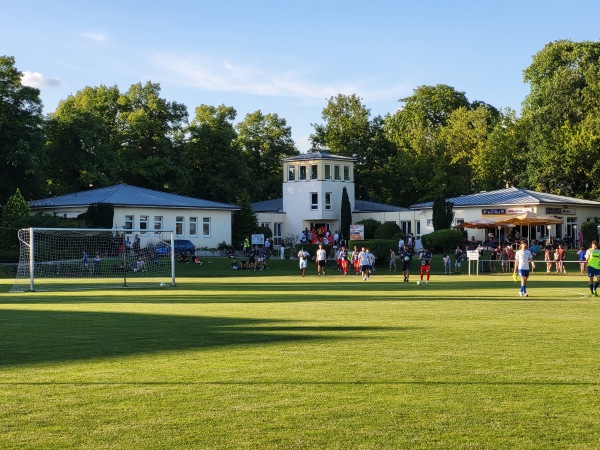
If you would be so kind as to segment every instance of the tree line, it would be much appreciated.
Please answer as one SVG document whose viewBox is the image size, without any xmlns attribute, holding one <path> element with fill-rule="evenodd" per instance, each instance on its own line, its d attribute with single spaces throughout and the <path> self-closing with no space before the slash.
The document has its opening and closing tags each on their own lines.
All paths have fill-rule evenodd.
<svg viewBox="0 0 600 450">
<path fill-rule="evenodd" d="M 514 110 L 498 108 L 483 101 L 469 101 L 464 93 L 444 84 L 417 87 L 411 96 L 401 99 L 398 111 L 374 117 L 358 95 L 341 95 L 329 98 L 310 138 L 313 151 L 324 151 L 356 158 L 356 198 L 403 206 L 425 201 L 514 186 L 581 198 L 600 199 L 600 42 L 551 41 L 534 56 L 522 75 L 531 90 L 524 100 L 520 117 Z M 286 121 L 275 113 L 252 112 L 236 123 L 237 110 L 230 106 L 198 105 L 191 120 L 185 105 L 162 98 L 159 83 L 134 84 L 124 93 L 116 86 L 86 87 L 60 102 L 55 112 L 44 116 L 38 89 L 23 85 L 13 57 L 4 56 L 0 58 L 0 164 L 4 179 L 0 187 L 0 204 L 4 204 L 18 187 L 26 199 L 41 198 L 119 183 L 123 183 L 228 203 L 237 203 L 245 193 L 244 202 L 282 197 L 281 158 L 299 154 Z"/>
</svg>

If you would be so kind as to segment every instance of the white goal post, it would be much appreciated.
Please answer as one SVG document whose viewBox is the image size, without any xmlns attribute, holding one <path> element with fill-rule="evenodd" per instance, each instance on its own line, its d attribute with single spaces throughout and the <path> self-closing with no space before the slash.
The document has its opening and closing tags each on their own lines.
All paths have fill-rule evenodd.
<svg viewBox="0 0 600 450">
<path fill-rule="evenodd" d="M 39 228 L 27 228 L 18 231 L 20 253 L 15 282 L 10 292 L 43 291 L 152 287 L 175 285 L 175 257 L 172 231 L 131 229 Z"/>
</svg>

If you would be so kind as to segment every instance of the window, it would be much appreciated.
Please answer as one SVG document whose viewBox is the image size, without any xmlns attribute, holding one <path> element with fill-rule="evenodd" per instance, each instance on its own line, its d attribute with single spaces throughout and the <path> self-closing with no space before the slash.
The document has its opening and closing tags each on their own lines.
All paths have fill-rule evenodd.
<svg viewBox="0 0 600 450">
<path fill-rule="evenodd" d="M 175 232 L 176 236 L 180 237 L 184 235 L 184 217 L 182 216 L 176 216 Z"/>
<path fill-rule="evenodd" d="M 283 223 L 277 222 L 275 223 L 274 224 L 273 237 L 274 245 L 282 245 L 282 237 Z"/>
<path fill-rule="evenodd" d="M 315 180 L 318 179 L 318 167 L 316 164 L 310 166 L 311 176 L 311 180 Z"/>
<path fill-rule="evenodd" d="M 270 222 L 262 222 L 261 225 L 261 227 L 271 229 L 271 225 Z"/>
<path fill-rule="evenodd" d="M 402 231 L 404 234 L 408 234 L 411 233 L 411 222 L 409 221 L 400 221 L 400 227 Z"/>
<path fill-rule="evenodd" d="M 141 215 L 143 216 L 140 216 L 140 222 L 139 227 L 141 231 L 142 234 L 146 234 L 146 233 L 148 229 L 149 216 L 145 215 Z"/>
<path fill-rule="evenodd" d="M 326 192 L 325 195 L 325 210 L 331 210 L 332 208 L 332 193 L 330 192 Z"/>
<path fill-rule="evenodd" d="M 203 225 L 203 237 L 210 237 L 211 231 L 211 221 L 210 217 L 204 217 L 202 227 Z"/>
<path fill-rule="evenodd" d="M 431 219 L 427 219 L 426 224 L 427 227 L 432 228 L 433 228 L 433 220 Z"/>
<path fill-rule="evenodd" d="M 189 233 L 191 237 L 196 237 L 198 232 L 197 229 L 197 217 L 190 217 L 189 222 Z"/>
<path fill-rule="evenodd" d="M 162 225 L 163 221 L 163 217 L 161 216 L 154 216 L 154 230 L 159 232 L 163 229 Z"/>
<path fill-rule="evenodd" d="M 134 216 L 132 215 L 126 215 L 125 218 L 125 229 L 128 230 L 132 230 L 133 228 Z"/>
<path fill-rule="evenodd" d="M 295 181 L 295 167 L 293 166 L 288 166 L 288 181 Z"/>
<path fill-rule="evenodd" d="M 339 165 L 335 165 L 334 168 L 334 179 L 337 180 L 341 180 L 340 166 Z"/>
<path fill-rule="evenodd" d="M 330 164 L 326 164 L 325 167 L 325 174 L 324 178 L 327 180 L 331 180 L 332 179 L 331 166 Z"/>
<path fill-rule="evenodd" d="M 310 194 L 310 197 L 311 201 L 310 208 L 312 210 L 318 210 L 318 193 L 314 192 Z"/>
<path fill-rule="evenodd" d="M 350 167 L 348 166 L 344 166 L 343 170 L 344 178 L 345 181 L 350 181 Z"/>
<path fill-rule="evenodd" d="M 299 180 L 306 180 L 307 178 L 307 173 L 306 166 L 300 166 L 299 169 Z"/>
</svg>

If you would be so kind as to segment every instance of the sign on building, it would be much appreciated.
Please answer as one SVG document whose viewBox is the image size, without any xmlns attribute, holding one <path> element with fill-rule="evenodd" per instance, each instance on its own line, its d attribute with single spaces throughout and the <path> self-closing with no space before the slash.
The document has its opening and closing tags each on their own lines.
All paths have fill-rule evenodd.
<svg viewBox="0 0 600 450">
<path fill-rule="evenodd" d="M 264 234 L 252 234 L 251 237 L 252 245 L 258 245 L 263 246 L 264 244 Z"/>
</svg>

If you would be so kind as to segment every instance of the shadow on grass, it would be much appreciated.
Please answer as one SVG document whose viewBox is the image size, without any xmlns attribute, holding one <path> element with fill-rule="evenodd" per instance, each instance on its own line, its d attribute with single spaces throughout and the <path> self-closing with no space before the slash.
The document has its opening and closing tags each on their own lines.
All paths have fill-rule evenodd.
<svg viewBox="0 0 600 450">
<path fill-rule="evenodd" d="M 343 339 L 350 337 L 347 333 L 362 332 L 375 328 L 337 326 L 333 327 L 297 326 L 291 321 L 237 318 L 156 315 L 121 313 L 1 310 L 0 315 L 0 367 L 37 363 L 64 362 L 97 358 L 157 353 L 166 351 L 213 348 L 226 346 L 259 345 L 296 341 Z"/>
</svg>

